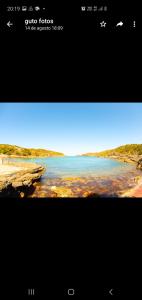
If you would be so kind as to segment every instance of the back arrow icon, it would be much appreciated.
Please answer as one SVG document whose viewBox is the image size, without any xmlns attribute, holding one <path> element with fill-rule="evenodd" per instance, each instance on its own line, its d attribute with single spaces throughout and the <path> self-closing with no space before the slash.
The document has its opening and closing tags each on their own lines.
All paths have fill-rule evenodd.
<svg viewBox="0 0 142 300">
<path fill-rule="evenodd" d="M 14 24 L 9 21 L 7 24 L 8 27 L 10 27 Z"/>
<path fill-rule="evenodd" d="M 115 25 L 117 26 L 123 26 L 123 22 L 121 20 L 120 22 Z"/>
<path fill-rule="evenodd" d="M 111 289 L 110 288 L 109 293 L 112 297 L 114 294 L 113 293 L 113 289 Z"/>
</svg>

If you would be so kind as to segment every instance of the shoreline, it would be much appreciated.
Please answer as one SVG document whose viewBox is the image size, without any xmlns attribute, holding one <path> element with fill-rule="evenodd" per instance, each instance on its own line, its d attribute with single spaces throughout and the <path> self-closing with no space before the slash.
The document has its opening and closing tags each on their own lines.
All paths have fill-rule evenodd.
<svg viewBox="0 0 142 300">
<path fill-rule="evenodd" d="M 29 193 L 33 191 L 34 186 L 33 185 L 37 180 L 38 182 L 45 171 L 45 168 L 42 166 L 37 164 L 27 163 L 17 163 L 11 162 L 10 164 L 6 165 L 7 164 L 1 165 L 0 166 L 0 197 L 17 197 L 21 198 L 26 197 Z"/>
<path fill-rule="evenodd" d="M 34 188 L 41 177 L 45 172 L 46 168 L 41 165 L 35 163 L 27 162 L 15 162 L 9 161 L 6 165 L 6 160 L 0 167 L 0 196 L 6 195 L 9 196 L 17 196 L 21 198 L 26 197 L 30 191 L 34 194 Z M 122 184 L 122 190 L 119 194 L 116 185 L 116 197 L 120 198 L 125 197 L 142 197 L 142 183 L 141 162 L 140 164 L 140 168 L 138 168 L 139 157 L 137 157 L 137 160 L 133 158 L 132 162 L 137 165 L 135 171 L 141 171 L 138 174 L 134 173 L 133 174 L 132 178 L 131 178 L 136 185 L 129 188 L 124 189 Z M 80 189 L 84 190 L 84 195 L 89 196 L 87 195 L 93 196 L 93 194 L 90 186 L 90 192 L 87 184 L 88 176 L 85 176 L 84 180 L 80 175 L 80 178 L 73 178 L 73 177 L 63 179 L 64 183 L 60 185 L 56 184 L 56 179 L 51 190 L 53 195 L 56 193 L 60 195 L 60 191 L 63 196 L 64 193 L 69 196 L 73 195 L 69 189 L 69 183 L 66 187 L 66 183 L 68 180 L 68 183 L 72 181 L 76 184 L 78 184 L 78 181 L 82 181 L 83 184 L 80 187 Z M 118 160 L 118 156 L 111 156 L 105 158 Z M 103 190 L 100 189 L 99 197 L 103 197 Z M 109 177 L 113 182 L 113 177 Z M 49 181 L 55 179 L 48 178 Z M 127 162 L 123 160 L 124 163 Z M 125 175 L 129 178 L 130 180 L 129 176 Z M 109 186 L 106 188 L 109 189 Z M 121 159 L 122 162 L 122 156 Z M 117 177 L 116 180 L 117 183 Z M 115 185 L 115 179 L 114 182 Z M 111 198 L 111 192 L 110 195 Z M 95 187 L 94 190 L 95 192 Z M 39 196 L 40 198 L 40 193 Z"/>
<path fill-rule="evenodd" d="M 105 156 L 97 154 L 95 155 L 83 155 L 83 156 L 103 158 L 112 159 L 122 162 L 127 163 L 131 163 L 136 165 L 136 170 L 141 170 L 142 172 L 142 155 L 107 155 Z M 138 177 L 138 182 L 135 187 L 131 188 L 125 192 L 120 196 L 121 198 L 126 197 L 134 197 L 141 198 L 142 196 L 142 173 L 139 179 Z"/>
<path fill-rule="evenodd" d="M 140 198 L 142 197 L 142 178 L 141 178 L 135 187 L 123 193 L 121 197 Z"/>
<path fill-rule="evenodd" d="M 48 158 L 61 157 L 65 157 L 65 155 L 52 155 L 46 156 L 48 155 L 44 156 L 35 156 L 31 155 L 29 156 L 25 156 L 19 155 L 21 156 L 17 155 L 8 155 L 5 157 L 4 157 L 0 155 L 0 160 L 1 158 L 5 160 L 7 159 L 14 158 L 20 158 L 24 159 L 22 158 L 26 159 L 29 158 L 27 159 L 32 158 Z"/>
<path fill-rule="evenodd" d="M 89 157 L 104 158 L 108 159 L 112 159 L 122 162 L 132 163 L 136 163 L 136 164 L 142 159 L 142 155 L 101 155 L 98 154 L 94 155 L 83 155 L 81 156 Z"/>
</svg>

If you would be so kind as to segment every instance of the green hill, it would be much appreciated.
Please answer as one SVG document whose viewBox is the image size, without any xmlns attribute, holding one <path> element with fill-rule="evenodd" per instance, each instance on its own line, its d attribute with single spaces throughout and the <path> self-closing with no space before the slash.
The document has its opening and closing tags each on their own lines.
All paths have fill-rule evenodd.
<svg viewBox="0 0 142 300">
<path fill-rule="evenodd" d="M 83 154 L 83 156 L 93 156 L 106 157 L 118 155 L 142 155 L 142 144 L 129 144 L 125 145 L 112 149 L 99 152 L 89 153 Z"/>
<path fill-rule="evenodd" d="M 22 156 L 27 157 L 31 156 L 38 157 L 45 157 L 52 156 L 50 157 L 57 156 L 64 156 L 64 154 L 62 153 L 49 150 L 43 149 L 25 148 L 14 145 L 2 144 L 0 144 L 0 155 L 3 154 L 10 156 Z"/>
</svg>

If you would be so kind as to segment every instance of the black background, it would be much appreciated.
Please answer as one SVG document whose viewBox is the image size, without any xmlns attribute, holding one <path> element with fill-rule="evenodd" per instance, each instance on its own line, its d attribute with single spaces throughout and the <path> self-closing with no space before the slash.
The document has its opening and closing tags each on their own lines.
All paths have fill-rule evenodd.
<svg viewBox="0 0 142 300">
<path fill-rule="evenodd" d="M 96 292 L 101 297 L 110 288 L 117 288 L 121 297 L 136 292 L 135 286 L 140 287 L 138 274 L 141 269 L 141 214 L 142 210 L 141 199 L 101 200 L 58 200 L 49 199 L 45 201 L 41 200 L 31 200 L 1 199 L 1 257 L 2 293 L 19 297 L 26 296 L 27 288 L 37 288 L 39 295 L 50 292 L 63 297 L 67 288 L 78 288 L 80 297 L 91 298 L 91 292 Z M 69 101 L 74 102 L 85 101 L 120 101 L 141 101 L 141 77 L 139 73 L 141 69 L 141 50 L 139 29 L 137 32 L 97 33 L 87 30 L 81 30 L 76 32 L 67 32 L 50 35 L 43 33 L 38 34 L 26 33 L 1 33 L 1 88 L 0 95 L 1 101 L 56 101 Z M 6 119 L 4 124 L 0 126 L 6 126 Z"/>
</svg>

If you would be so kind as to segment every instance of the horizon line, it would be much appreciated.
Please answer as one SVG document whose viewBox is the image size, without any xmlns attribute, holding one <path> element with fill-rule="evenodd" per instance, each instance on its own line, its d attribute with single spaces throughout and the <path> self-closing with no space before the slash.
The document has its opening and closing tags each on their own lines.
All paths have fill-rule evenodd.
<svg viewBox="0 0 142 300">
<path fill-rule="evenodd" d="M 19 147 L 21 148 L 32 149 L 38 150 L 38 149 L 50 151 L 62 153 L 65 156 L 82 156 L 84 154 L 98 153 L 109 150 L 112 150 L 122 146 L 129 145 L 142 145 L 141 143 L 136 143 L 122 144 L 111 148 L 107 148 L 109 147 L 103 149 L 103 150 L 96 151 L 92 150 L 93 151 L 88 151 L 80 153 L 72 154 L 74 153 L 64 153 L 63 151 L 59 150 L 48 149 L 43 147 L 44 148 L 38 147 L 29 147 L 21 146 L 13 144 L 7 144 L 3 143 L 5 144 L 0 143 L 0 145 L 7 145 Z"/>
</svg>

